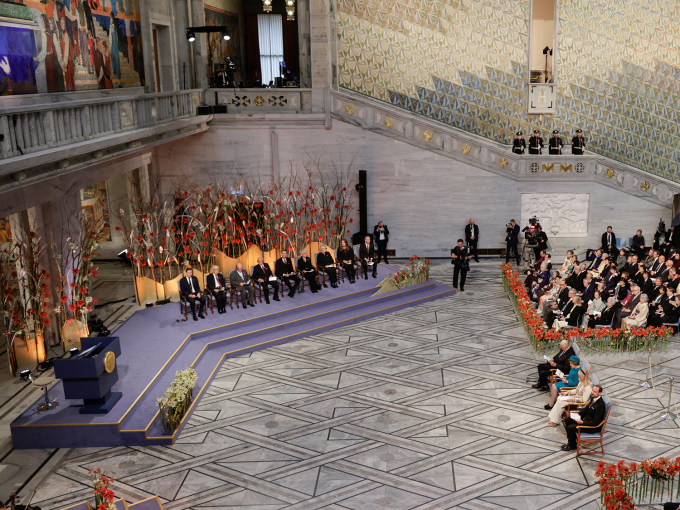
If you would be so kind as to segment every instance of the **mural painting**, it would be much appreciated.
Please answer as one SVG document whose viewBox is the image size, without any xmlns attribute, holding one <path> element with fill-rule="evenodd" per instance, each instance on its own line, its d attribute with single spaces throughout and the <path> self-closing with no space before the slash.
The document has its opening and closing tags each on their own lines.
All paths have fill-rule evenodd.
<svg viewBox="0 0 680 510">
<path fill-rule="evenodd" d="M 239 19 L 238 15 L 206 5 L 205 10 L 205 15 L 206 25 L 211 26 L 227 26 L 230 37 L 230 41 L 225 41 L 219 32 L 215 33 L 208 33 L 208 63 L 210 76 L 213 72 L 214 66 L 221 64 L 226 57 L 230 57 L 236 67 L 234 76 L 237 81 L 242 79 L 242 68 L 240 42 Z"/>
<path fill-rule="evenodd" d="M 109 209 L 107 189 L 105 181 L 92 186 L 87 187 L 81 190 L 81 202 L 83 218 L 86 221 L 96 221 L 103 220 L 104 224 L 104 230 L 105 240 L 111 241 L 111 235 Z"/>
<path fill-rule="evenodd" d="M 27 0 L 11 2 L 0 0 L 0 95 L 72 91 L 144 86 L 144 77 L 139 4 L 139 0 Z"/>
</svg>

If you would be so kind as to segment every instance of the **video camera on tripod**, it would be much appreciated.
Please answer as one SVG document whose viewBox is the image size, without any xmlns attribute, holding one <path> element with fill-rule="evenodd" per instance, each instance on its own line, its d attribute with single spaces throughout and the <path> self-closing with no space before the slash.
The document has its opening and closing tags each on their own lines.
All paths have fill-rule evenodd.
<svg viewBox="0 0 680 510">
<path fill-rule="evenodd" d="M 657 227 L 656 231 L 654 235 L 654 249 L 659 249 L 660 245 L 665 242 L 666 228 L 664 220 L 661 218 Z"/>
<path fill-rule="evenodd" d="M 535 216 L 529 219 L 529 226 L 524 227 L 522 230 L 525 236 L 526 244 L 531 247 L 538 246 L 539 242 L 537 235 L 540 224 L 538 218 Z"/>
</svg>

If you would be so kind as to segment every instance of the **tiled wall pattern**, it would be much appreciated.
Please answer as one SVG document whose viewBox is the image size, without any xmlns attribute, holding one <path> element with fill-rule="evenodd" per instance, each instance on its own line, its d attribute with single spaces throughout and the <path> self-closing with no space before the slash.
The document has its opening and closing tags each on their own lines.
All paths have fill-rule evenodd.
<svg viewBox="0 0 680 510">
<path fill-rule="evenodd" d="M 339 76 L 340 86 L 503 143 L 510 143 L 517 130 L 541 129 L 544 137 L 557 128 L 568 141 L 578 127 L 584 130 L 590 150 L 680 183 L 680 136 L 676 124 L 680 115 L 680 6 L 675 0 L 560 0 L 558 10 L 560 25 L 556 71 L 559 88 L 557 115 L 539 117 L 526 115 L 529 0 L 338 0 Z"/>
</svg>

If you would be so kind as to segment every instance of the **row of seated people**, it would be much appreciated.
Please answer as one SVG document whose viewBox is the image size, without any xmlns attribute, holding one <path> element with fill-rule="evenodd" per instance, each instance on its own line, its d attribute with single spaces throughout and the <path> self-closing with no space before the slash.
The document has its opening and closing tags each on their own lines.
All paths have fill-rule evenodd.
<svg viewBox="0 0 680 510">
<path fill-rule="evenodd" d="M 607 409 L 602 396 L 603 390 L 601 384 L 592 384 L 590 368 L 582 367 L 581 359 L 575 354 L 574 349 L 566 339 L 560 343 L 560 348 L 557 354 L 538 365 L 538 382 L 532 386 L 540 391 L 551 391 L 550 403 L 545 405 L 545 409 L 550 411 L 548 418 L 548 426 L 555 427 L 563 422 L 567 435 L 567 443 L 560 448 L 565 451 L 577 450 L 577 437 L 580 429 L 592 433 L 600 432 L 605 422 Z M 579 416 L 578 420 L 570 417 L 570 413 L 576 406 Z M 554 370 L 559 370 L 564 374 L 561 378 L 554 375 Z"/>
<path fill-rule="evenodd" d="M 529 270 L 525 283 L 530 289 L 530 297 L 545 320 L 547 327 L 610 327 L 628 329 L 645 325 L 654 326 L 677 323 L 680 316 L 680 282 L 675 265 L 680 266 L 680 256 L 672 250 L 668 261 L 655 250 L 650 250 L 643 262 L 639 262 L 637 255 L 627 255 L 623 263 L 610 261 L 608 255 L 600 250 L 595 251 L 593 260 L 581 264 L 570 249 L 562 266 L 555 271 L 551 271 L 552 267 L 549 254 L 542 253 L 535 267 Z"/>
<path fill-rule="evenodd" d="M 260 303 L 264 294 L 265 303 L 270 304 L 270 290 L 275 301 L 280 301 L 279 295 L 283 295 L 285 285 L 288 289 L 288 297 L 293 298 L 301 284 L 304 291 L 303 277 L 313 294 L 325 287 L 327 278 L 332 288 L 337 288 L 339 275 L 342 282 L 346 276 L 351 284 L 355 284 L 357 272 L 368 280 L 368 272 L 372 267 L 372 277 L 377 279 L 377 264 L 375 260 L 375 252 L 370 236 L 366 236 L 365 241 L 360 247 L 358 256 L 345 239 L 341 240 L 335 259 L 327 246 L 321 246 L 315 264 L 303 248 L 295 265 L 285 249 L 281 253 L 281 257 L 274 262 L 274 273 L 263 257 L 259 257 L 250 275 L 239 262 L 236 269 L 230 272 L 228 283 L 217 265 L 212 266 L 210 274 L 205 277 L 205 294 L 201 289 L 190 265 L 185 268 L 185 275 L 179 282 L 180 299 L 185 302 L 184 315 L 188 314 L 186 303 L 190 308 L 194 320 L 203 319 L 208 298 L 214 299 L 219 314 L 226 313 L 227 302 L 235 297 L 246 310 L 248 306 L 255 307 L 256 291 L 260 291 Z"/>
</svg>

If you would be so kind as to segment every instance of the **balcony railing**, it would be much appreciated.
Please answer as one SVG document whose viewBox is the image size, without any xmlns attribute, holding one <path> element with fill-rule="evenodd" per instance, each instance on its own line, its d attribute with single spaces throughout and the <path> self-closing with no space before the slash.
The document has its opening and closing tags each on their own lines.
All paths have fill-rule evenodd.
<svg viewBox="0 0 680 510">
<path fill-rule="evenodd" d="M 102 138 L 116 134 L 156 125 L 196 115 L 197 108 L 203 101 L 204 90 L 199 89 L 151 94 L 111 97 L 0 109 L 0 134 L 4 135 L 4 140 L 0 144 L 0 159 L 13 158 L 67 145 Z"/>
</svg>

